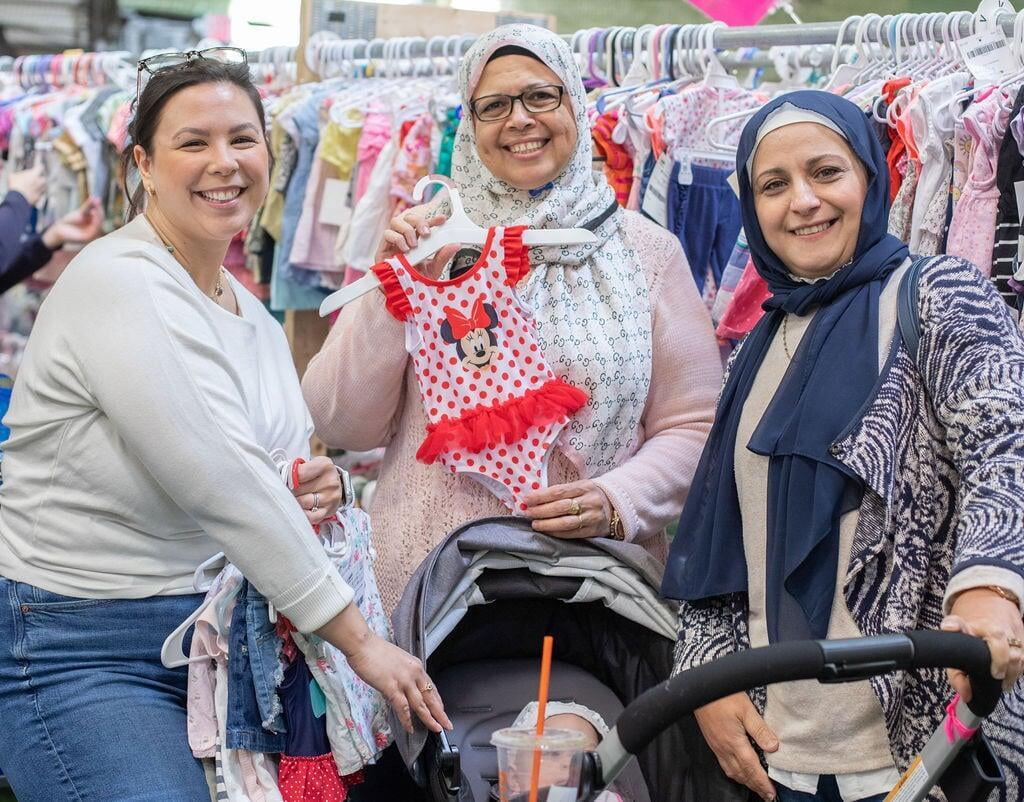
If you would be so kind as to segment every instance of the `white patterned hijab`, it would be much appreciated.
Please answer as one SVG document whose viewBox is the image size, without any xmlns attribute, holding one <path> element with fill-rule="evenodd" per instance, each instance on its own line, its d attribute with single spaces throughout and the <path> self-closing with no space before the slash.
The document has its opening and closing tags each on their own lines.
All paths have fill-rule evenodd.
<svg viewBox="0 0 1024 802">
<path fill-rule="evenodd" d="M 582 77 L 569 45 L 554 33 L 529 24 L 504 25 L 478 39 L 464 57 L 459 71 L 463 110 L 452 158 L 452 177 L 470 219 L 482 226 L 526 225 L 531 228 L 572 228 L 599 219 L 615 204 L 615 195 L 602 174 L 592 171 L 592 144 Z M 553 371 L 589 393 L 589 403 L 573 416 L 559 443 L 584 477 L 595 477 L 615 467 L 638 450 L 641 418 L 650 386 L 652 325 L 646 273 L 635 251 L 622 234 L 623 212 L 617 209 L 595 228 L 597 243 L 531 249 L 531 273 L 518 288 L 520 296 L 534 312 L 540 344 Z M 551 187 L 535 194 L 514 188 L 493 175 L 479 159 L 469 104 L 490 55 L 504 46 L 519 46 L 534 54 L 561 79 L 578 129 L 577 144 L 571 159 Z"/>
</svg>

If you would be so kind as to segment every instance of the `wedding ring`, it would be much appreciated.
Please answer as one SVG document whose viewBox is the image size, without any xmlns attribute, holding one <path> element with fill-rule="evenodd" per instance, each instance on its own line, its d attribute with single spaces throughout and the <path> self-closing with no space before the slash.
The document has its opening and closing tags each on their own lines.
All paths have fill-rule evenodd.
<svg viewBox="0 0 1024 802">
<path fill-rule="evenodd" d="M 421 693 L 425 693 L 430 692 L 434 690 L 434 686 L 432 683 L 428 683 L 423 687 L 419 689 Z"/>
<path fill-rule="evenodd" d="M 1019 639 L 1015 637 L 1007 637 L 1007 642 L 1010 647 L 1019 648 L 1024 648 L 1024 643 Z"/>
<path fill-rule="evenodd" d="M 572 515 L 580 515 L 582 509 L 578 499 L 574 498 L 571 501 L 571 505 L 568 512 Z"/>
<path fill-rule="evenodd" d="M 311 509 L 310 507 L 310 512 L 314 512 L 318 511 L 319 507 L 319 493 L 315 492 L 313 494 L 313 503 Z"/>
<path fill-rule="evenodd" d="M 577 525 L 574 529 L 581 529 L 583 526 L 583 519 L 581 514 L 577 514 L 577 518 L 578 520 Z"/>
</svg>

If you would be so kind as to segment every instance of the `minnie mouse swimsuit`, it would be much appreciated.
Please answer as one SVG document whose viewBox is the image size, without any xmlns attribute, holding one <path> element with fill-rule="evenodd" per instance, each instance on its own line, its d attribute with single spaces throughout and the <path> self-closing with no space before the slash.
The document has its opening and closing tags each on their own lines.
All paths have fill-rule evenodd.
<svg viewBox="0 0 1024 802">
<path fill-rule="evenodd" d="M 533 320 L 513 289 L 529 270 L 528 253 L 522 242 L 523 226 L 490 229 L 479 261 L 455 280 L 434 280 L 421 275 L 402 254 L 371 267 L 385 290 L 387 308 L 396 319 L 406 322 L 411 353 L 428 421 L 427 433 L 415 456 L 426 464 L 439 460 L 454 473 L 467 474 L 483 484 L 514 511 L 525 509 L 524 496 L 547 485 L 547 464 L 552 446 L 571 415 L 587 402 L 587 394 L 554 374 L 539 349 Z"/>
</svg>

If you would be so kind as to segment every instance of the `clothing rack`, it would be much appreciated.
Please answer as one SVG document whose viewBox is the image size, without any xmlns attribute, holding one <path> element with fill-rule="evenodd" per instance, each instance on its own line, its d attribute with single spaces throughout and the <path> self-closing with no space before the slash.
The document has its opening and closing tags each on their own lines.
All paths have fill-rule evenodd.
<svg viewBox="0 0 1024 802">
<path fill-rule="evenodd" d="M 797 56 L 801 64 L 830 58 L 832 67 L 878 53 L 899 55 L 902 49 L 925 41 L 949 43 L 985 29 L 978 13 L 963 11 L 950 13 L 879 15 L 869 14 L 832 22 L 729 27 L 719 22 L 662 27 L 675 53 L 684 55 L 699 49 L 717 56 L 724 66 L 735 67 L 736 52 L 746 48 L 808 48 Z M 299 81 L 314 81 L 326 67 L 338 67 L 342 63 L 357 67 L 376 59 L 430 59 L 438 68 L 447 60 L 446 73 L 454 72 L 459 59 L 477 38 L 468 35 L 342 40 L 330 33 L 313 31 L 314 0 L 302 0 L 297 72 Z M 584 29 L 565 37 L 577 53 L 589 53 L 592 46 L 605 44 L 611 35 L 611 57 L 625 56 L 628 63 L 648 45 L 659 26 L 645 25 L 634 28 Z M 310 310 L 288 310 L 285 327 L 298 371 L 303 373 L 310 357 L 318 351 L 327 333 L 326 321 Z M 995 23 L 1018 49 L 1024 41 L 1024 14 L 1000 13 Z M 746 61 L 753 67 L 763 66 L 772 59 L 763 52 Z M 596 64 L 605 68 L 606 47 L 594 47 Z M 815 49 L 831 46 L 831 51 Z"/>
<path fill-rule="evenodd" d="M 72 55 L 58 54 L 35 54 L 14 58 L 4 57 L 0 62 L 0 71 L 9 72 L 17 84 L 26 89 L 38 86 L 66 86 L 72 84 L 94 86 L 111 83 L 118 84 L 127 89 L 134 88 L 138 57 L 127 51 L 81 53 Z M 285 72 L 295 76 L 297 48 L 293 46 L 278 46 L 254 51 L 246 51 L 246 56 L 255 77 L 265 77 Z"/>
<path fill-rule="evenodd" d="M 753 47 L 763 49 L 774 47 L 855 45 L 860 52 L 871 46 L 895 50 L 925 42 L 948 42 L 980 32 L 984 24 L 977 13 L 962 12 L 853 16 L 841 21 L 831 22 L 730 27 L 720 22 L 669 26 L 672 46 L 678 52 L 701 50 L 719 51 Z M 380 59 L 386 61 L 419 59 L 457 61 L 476 39 L 467 35 L 389 38 L 344 40 L 319 32 L 309 39 L 305 53 L 307 64 L 314 68 L 319 61 L 361 64 Z M 639 28 L 583 29 L 564 37 L 580 55 L 592 52 L 598 60 L 603 61 L 609 36 L 614 53 L 631 52 L 638 37 L 642 48 L 649 44 L 649 35 L 658 26 L 646 25 Z M 1024 12 L 1000 14 L 994 23 L 1008 35 L 1020 40 L 1024 33 Z M 592 46 L 598 42 L 602 45 L 593 51 Z"/>
</svg>

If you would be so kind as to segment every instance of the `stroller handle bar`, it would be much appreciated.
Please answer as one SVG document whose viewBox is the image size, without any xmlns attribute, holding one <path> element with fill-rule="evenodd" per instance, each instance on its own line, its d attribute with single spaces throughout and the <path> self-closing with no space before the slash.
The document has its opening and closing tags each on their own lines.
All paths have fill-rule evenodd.
<svg viewBox="0 0 1024 802">
<path fill-rule="evenodd" d="M 965 672 L 971 679 L 972 699 L 968 707 L 979 719 L 988 716 L 998 703 L 1001 693 L 1001 682 L 991 676 L 989 648 L 982 639 L 959 633 L 935 631 L 915 631 L 904 634 L 893 634 L 853 639 L 785 642 L 729 654 L 712 662 L 683 672 L 644 693 L 625 709 L 596 752 L 598 787 L 606 787 L 629 760 L 672 724 L 706 704 L 733 694 L 766 685 L 797 680 L 815 679 L 824 683 L 857 681 L 892 671 L 925 668 L 954 668 Z"/>
</svg>

